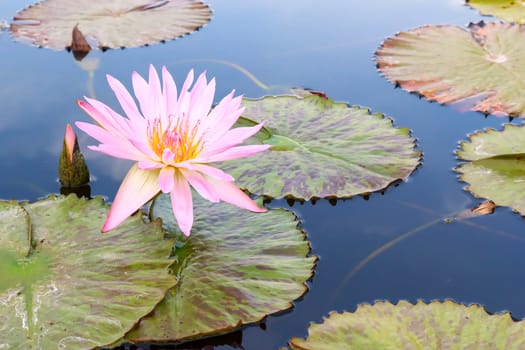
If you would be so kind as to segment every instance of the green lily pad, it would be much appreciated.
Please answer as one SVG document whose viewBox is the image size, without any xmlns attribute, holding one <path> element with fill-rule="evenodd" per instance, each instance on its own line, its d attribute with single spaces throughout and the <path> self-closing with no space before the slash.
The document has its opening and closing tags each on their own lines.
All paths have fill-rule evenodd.
<svg viewBox="0 0 525 350">
<path fill-rule="evenodd" d="M 261 99 L 243 99 L 244 117 L 257 122 L 266 121 L 265 127 L 248 142 L 272 144 L 273 148 L 250 157 L 250 161 L 242 161 L 236 160 L 225 162 L 220 167 L 235 177 L 237 185 L 257 194 L 275 198 L 290 197 L 301 199 L 332 197 L 342 198 L 375 191 L 383 189 L 393 182 L 406 179 L 419 164 L 421 153 L 415 149 L 415 143 L 407 128 L 394 128 L 392 120 L 379 113 L 373 114 L 366 108 L 336 102 L 321 96 L 312 95 L 302 98 L 291 96 L 266 97 Z"/>
<path fill-rule="evenodd" d="M 151 315 L 143 318 L 138 327 L 127 335 L 126 339 L 131 342 L 150 341 L 179 341 L 202 336 L 227 332 L 246 324 L 258 322 L 270 314 L 291 308 L 294 300 L 302 296 L 307 290 L 306 281 L 312 276 L 316 258 L 308 257 L 310 246 L 293 213 L 285 210 L 270 210 L 265 213 L 253 213 L 226 203 L 210 203 L 195 195 L 195 218 L 191 236 L 175 252 L 176 263 L 171 267 L 180 281 Z M 153 217 L 161 217 L 167 230 L 182 236 L 174 219 L 168 195 L 160 195 L 155 201 L 152 210 Z"/>
<path fill-rule="evenodd" d="M 160 223 L 144 224 L 138 214 L 127 220 L 122 226 L 108 234 L 101 234 L 100 229 L 108 210 L 100 198 L 88 201 L 72 195 L 66 197 L 52 197 L 32 203 L 0 202 L 0 349 L 90 349 L 109 344 L 120 338 L 161 301 L 168 289 L 176 284 L 176 278 L 168 273 L 168 267 L 173 261 L 168 258 L 174 240 L 164 240 Z"/>
<path fill-rule="evenodd" d="M 211 19 L 211 9 L 201 1 L 191 0 L 125 0 L 103 1 L 79 0 L 43 0 L 19 12 L 14 18 L 10 28 L 12 35 L 17 39 L 42 47 L 60 50 L 72 47 L 73 30 L 75 26 L 86 39 L 95 41 L 100 49 L 114 48 L 136 47 L 174 39 L 192 32 L 206 24 Z"/>
<path fill-rule="evenodd" d="M 458 103 L 461 107 L 499 116 L 525 116 L 525 100 L 522 95 L 525 78 L 525 29 L 519 25 L 508 23 L 482 23 L 470 24 L 467 29 L 461 27 L 448 25 L 439 26 L 429 25 L 400 33 L 385 40 L 376 54 L 377 67 L 384 77 L 410 92 L 415 92 L 431 100 L 445 104 Z"/>
<path fill-rule="evenodd" d="M 455 171 L 461 173 L 460 179 L 469 184 L 465 189 L 471 192 L 477 197 L 490 199 L 497 205 L 511 207 L 525 216 L 525 130 L 523 126 L 507 124 L 501 132 L 491 129 L 482 132 L 478 132 L 470 136 L 470 142 L 462 142 L 457 153 L 458 158 L 468 162 L 460 164 Z"/>
<path fill-rule="evenodd" d="M 464 306 L 449 300 L 442 302 L 436 301 L 426 304 L 420 300 L 415 305 L 402 300 L 396 305 L 381 301 L 371 305 L 366 304 L 360 305 L 354 313 L 331 313 L 322 324 L 311 324 L 306 339 L 296 338 L 291 339 L 289 344 L 292 349 L 311 350 L 353 349 L 357 350 L 420 349 L 431 350 L 454 349 L 521 349 L 525 347 L 525 322 L 514 322 L 509 313 L 490 315 L 479 305 Z"/>
<path fill-rule="evenodd" d="M 508 0 L 466 0 L 467 5 L 471 6 L 473 8 L 478 10 L 482 15 L 493 16 L 509 21 L 523 24 L 525 21 L 525 8 L 522 1 Z"/>
</svg>

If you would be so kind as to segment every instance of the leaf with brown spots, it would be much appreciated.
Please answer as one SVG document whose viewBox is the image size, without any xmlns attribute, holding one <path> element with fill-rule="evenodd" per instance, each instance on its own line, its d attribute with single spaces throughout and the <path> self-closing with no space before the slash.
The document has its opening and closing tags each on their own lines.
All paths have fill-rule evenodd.
<svg viewBox="0 0 525 350">
<path fill-rule="evenodd" d="M 101 234 L 100 229 L 109 210 L 100 197 L 89 200 L 72 195 L 65 197 L 51 197 L 32 203 L 0 202 L 0 349 L 93 349 L 109 344 L 120 338 L 128 331 L 145 315 L 151 312 L 164 297 L 168 289 L 176 285 L 176 278 L 169 274 L 168 267 L 173 261 L 168 258 L 173 244 L 173 239 L 164 239 L 164 233 L 159 222 L 147 224 L 143 222 L 140 214 L 132 216 L 111 233 Z"/>
<path fill-rule="evenodd" d="M 525 101 L 522 94 L 525 82 L 525 26 L 509 23 L 481 23 L 471 24 L 466 29 L 458 26 L 446 25 L 439 26 L 429 25 L 402 32 L 385 40 L 375 56 L 379 72 L 390 81 L 397 84 L 405 90 L 417 93 L 431 100 L 446 104 L 458 103 L 461 107 L 499 116 L 516 116 L 525 117 Z"/>
<path fill-rule="evenodd" d="M 477 197 L 489 199 L 499 206 L 508 206 L 525 216 L 525 127 L 507 123 L 502 131 L 491 129 L 477 132 L 469 137 L 471 142 L 465 141 L 461 143 L 457 155 L 459 159 L 464 161 L 455 170 L 461 174 L 460 179 L 470 185 L 465 188 Z"/>
<path fill-rule="evenodd" d="M 259 122 L 266 121 L 265 128 L 247 142 L 272 144 L 272 148 L 268 151 L 253 155 L 249 160 L 224 162 L 221 167 L 235 178 L 237 185 L 255 194 L 276 198 L 291 198 L 308 200 L 312 198 L 343 198 L 384 189 L 395 181 L 407 179 L 420 162 L 421 152 L 415 150 L 415 142 L 407 128 L 394 128 L 392 120 L 379 113 L 371 113 L 369 109 L 340 102 L 336 102 L 323 96 L 311 94 L 303 98 L 292 96 L 280 96 L 257 99 L 244 99 L 243 104 L 246 108 L 243 115 L 250 120 Z"/>
<path fill-rule="evenodd" d="M 414 305 L 406 301 L 400 301 L 396 306 L 389 302 L 379 301 L 372 305 L 366 304 L 359 305 L 355 312 L 332 313 L 320 324 L 311 323 L 307 339 L 294 338 L 289 343 L 292 350 L 325 350 L 342 349 L 365 350 L 401 349 L 410 350 L 420 349 L 431 350 L 454 349 L 525 349 L 525 321 L 515 322 L 508 313 L 489 315 L 480 304 L 467 306 L 448 300 L 443 302 L 435 301 L 427 304 L 420 300 Z"/>
<path fill-rule="evenodd" d="M 310 246 L 293 213 L 282 209 L 259 213 L 250 212 L 226 203 L 212 203 L 194 195 L 195 217 L 191 235 L 182 246 L 175 250 L 176 263 L 171 267 L 180 283 L 171 290 L 152 315 L 143 319 L 137 328 L 130 332 L 125 338 L 130 341 L 180 341 L 186 339 L 224 333 L 245 325 L 260 321 L 268 315 L 292 308 L 293 301 L 301 297 L 307 290 L 306 281 L 311 278 L 316 258 L 309 255 Z M 162 218 L 165 228 L 170 232 L 182 236 L 174 219 L 169 195 L 161 195 L 153 202 L 151 211 L 153 216 Z"/>
<path fill-rule="evenodd" d="M 525 8 L 523 1 L 509 0 L 466 0 L 467 5 L 471 6 L 473 8 L 478 10 L 482 15 L 493 16 L 497 17 L 510 22 L 514 22 L 518 23 L 523 24 L 525 23 Z"/>
</svg>

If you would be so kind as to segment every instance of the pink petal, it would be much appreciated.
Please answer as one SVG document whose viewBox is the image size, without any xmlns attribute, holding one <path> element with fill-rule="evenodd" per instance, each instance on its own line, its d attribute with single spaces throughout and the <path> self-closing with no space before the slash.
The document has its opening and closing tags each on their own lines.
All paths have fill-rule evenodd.
<svg viewBox="0 0 525 350">
<path fill-rule="evenodd" d="M 186 179 L 179 172 L 175 172 L 175 186 L 171 193 L 171 198 L 172 208 L 179 227 L 185 236 L 189 236 L 193 222 L 193 212 L 192 195 L 190 187 Z"/>
<path fill-rule="evenodd" d="M 88 148 L 119 158 L 134 160 L 140 160 L 145 158 L 146 156 L 135 147 L 127 140 L 118 135 L 116 136 L 104 129 L 96 125 L 82 122 L 75 122 L 77 127 L 101 143 L 99 146 L 91 146 Z"/>
<path fill-rule="evenodd" d="M 105 111 L 100 111 L 89 103 L 77 99 L 77 105 L 85 112 L 101 127 L 111 132 L 116 132 L 115 122 L 111 121 L 110 119 Z"/>
<path fill-rule="evenodd" d="M 172 76 L 168 71 L 165 66 L 162 67 L 163 89 L 163 93 L 165 102 L 166 114 L 168 116 L 174 113 L 177 105 L 177 88 Z"/>
<path fill-rule="evenodd" d="M 266 212 L 267 209 L 259 207 L 252 199 L 236 186 L 233 182 L 229 181 L 222 181 L 211 178 L 208 178 L 208 180 L 214 187 L 216 191 L 220 196 L 221 200 L 239 207 L 245 209 L 255 212 Z"/>
<path fill-rule="evenodd" d="M 193 82 L 194 76 L 194 72 L 192 68 L 188 74 L 184 83 L 180 91 L 180 93 L 175 110 L 173 110 L 173 116 L 178 117 L 183 114 L 187 112 L 190 101 L 191 95 L 189 91 L 190 86 Z"/>
<path fill-rule="evenodd" d="M 165 100 L 162 94 L 160 81 L 157 73 L 153 65 L 150 64 L 149 69 L 149 101 L 151 112 L 150 118 L 159 118 L 164 119 L 166 110 L 165 104 Z"/>
<path fill-rule="evenodd" d="M 220 198 L 218 194 L 213 187 L 202 175 L 197 172 L 184 169 L 179 169 L 179 170 L 194 189 L 204 198 L 209 201 L 214 202 L 219 202 Z"/>
<path fill-rule="evenodd" d="M 142 114 L 146 120 L 151 119 L 156 117 L 152 113 L 152 105 L 150 99 L 150 89 L 148 84 L 137 72 L 133 72 L 132 77 L 132 82 L 134 93 L 139 103 Z"/>
<path fill-rule="evenodd" d="M 114 142 L 115 139 L 122 140 L 127 140 L 119 135 L 120 136 L 116 136 L 107 130 L 97 125 L 83 122 L 75 122 L 75 124 L 78 128 L 86 133 L 91 137 L 102 143 Z"/>
<path fill-rule="evenodd" d="M 175 178 L 175 168 L 174 168 L 170 166 L 166 166 L 162 168 L 161 167 L 160 173 L 158 179 L 159 185 L 163 193 L 168 193 L 172 191 L 174 187 L 175 183 L 174 176 Z"/>
<path fill-rule="evenodd" d="M 238 96 L 232 99 L 232 97 L 235 91 L 232 92 L 220 101 L 209 114 L 207 120 L 206 129 L 214 131 L 210 135 L 209 141 L 212 143 L 223 136 L 235 123 L 244 111 L 244 108 L 239 106 L 242 100 L 242 96 Z"/>
<path fill-rule="evenodd" d="M 165 164 L 171 164 L 173 163 L 175 159 L 175 155 L 170 149 L 166 148 L 163 151 L 162 158 L 162 162 Z"/>
<path fill-rule="evenodd" d="M 147 171 L 139 169 L 135 163 L 129 171 L 123 181 L 117 193 L 105 222 L 102 228 L 102 232 L 106 232 L 116 227 L 157 194 L 161 191 L 158 182 L 158 177 L 159 171 Z"/>
<path fill-rule="evenodd" d="M 193 160 L 194 162 L 205 163 L 210 163 L 229 160 L 246 157 L 266 150 L 272 147 L 270 145 L 249 145 L 243 146 L 232 147 L 225 151 L 217 154 L 213 154 L 209 155 L 207 154 L 203 154 Z"/>
<path fill-rule="evenodd" d="M 224 151 L 243 142 L 247 139 L 255 134 L 264 126 L 264 122 L 251 127 L 240 127 L 227 131 L 222 138 L 211 144 L 207 144 L 207 147 L 203 153 L 203 154 L 208 155 L 219 153 Z"/>
<path fill-rule="evenodd" d="M 145 118 L 141 115 L 133 98 L 128 91 L 121 82 L 110 75 L 106 75 L 108 83 L 113 91 L 119 102 L 124 112 L 133 123 L 143 123 Z"/>
<path fill-rule="evenodd" d="M 193 163 L 187 162 L 185 163 L 178 163 L 177 166 L 181 168 L 190 170 L 191 171 L 197 171 L 207 176 L 215 178 L 219 180 L 229 181 L 233 181 L 235 179 L 231 176 L 220 169 L 215 167 L 204 164 L 198 163 Z"/>
<path fill-rule="evenodd" d="M 151 160 L 152 159 L 146 159 L 138 161 L 138 167 L 143 170 L 147 170 L 158 169 L 163 168 L 165 165 L 159 162 Z"/>
<path fill-rule="evenodd" d="M 123 117 L 108 106 L 101 102 L 97 100 L 86 97 L 84 97 L 88 104 L 99 113 L 95 115 L 89 114 L 96 122 L 109 131 L 115 134 L 123 135 L 124 136 L 129 134 L 130 130 L 129 119 Z M 98 116 L 98 119 L 94 118 Z"/>
<path fill-rule="evenodd" d="M 210 111 L 213 103 L 215 92 L 215 79 L 212 79 L 208 85 L 204 71 L 199 77 L 196 83 L 192 89 L 190 105 L 188 107 L 188 111 L 190 118 L 190 127 L 193 127 L 196 123 L 201 121 Z"/>
</svg>

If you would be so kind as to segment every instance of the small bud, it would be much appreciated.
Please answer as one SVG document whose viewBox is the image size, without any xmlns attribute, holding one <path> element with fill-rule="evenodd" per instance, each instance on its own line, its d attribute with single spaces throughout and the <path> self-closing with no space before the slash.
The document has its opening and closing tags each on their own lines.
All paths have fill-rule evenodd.
<svg viewBox="0 0 525 350">
<path fill-rule="evenodd" d="M 63 187 L 78 187 L 87 184 L 89 181 L 89 171 L 82 154 L 81 154 L 75 134 L 70 124 L 67 124 L 62 151 L 59 160 L 59 181 Z"/>
</svg>

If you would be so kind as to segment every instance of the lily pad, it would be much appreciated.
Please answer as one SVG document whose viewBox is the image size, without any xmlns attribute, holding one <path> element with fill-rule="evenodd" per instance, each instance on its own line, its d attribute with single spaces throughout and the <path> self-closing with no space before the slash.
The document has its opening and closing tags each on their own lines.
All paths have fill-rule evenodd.
<svg viewBox="0 0 525 350">
<path fill-rule="evenodd" d="M 311 324 L 306 339 L 294 338 L 290 340 L 290 347 L 295 350 L 318 350 L 347 349 L 364 350 L 403 349 L 407 350 L 416 349 L 434 350 L 449 349 L 520 349 L 525 347 L 525 322 L 514 322 L 509 313 L 489 315 L 480 304 L 467 306 L 448 300 L 443 302 L 435 301 L 427 304 L 419 300 L 415 305 L 402 300 L 396 305 L 381 301 L 371 305 L 366 304 L 360 305 L 354 313 L 331 313 L 322 324 Z"/>
<path fill-rule="evenodd" d="M 59 50 L 71 47 L 73 31 L 75 27 L 86 39 L 96 41 L 99 48 L 103 49 L 112 48 L 136 47 L 174 39 L 192 32 L 206 24 L 211 19 L 211 9 L 201 1 L 191 0 L 125 0 L 103 1 L 81 0 L 44 0 L 28 7 L 17 14 L 10 28 L 12 34 L 15 38 L 26 41 L 38 46 Z"/>
<path fill-rule="evenodd" d="M 497 131 L 493 129 L 478 132 L 470 136 L 470 142 L 462 142 L 457 153 L 459 160 L 469 161 L 461 164 L 455 170 L 461 174 L 460 179 L 469 184 L 465 189 L 471 192 L 477 197 L 490 199 L 497 205 L 511 207 L 525 216 L 525 127 L 507 123 L 502 131 Z"/>
<path fill-rule="evenodd" d="M 467 5 L 471 6 L 473 8 L 478 10 L 482 15 L 493 16 L 500 18 L 507 21 L 516 22 L 521 24 L 525 23 L 525 9 L 524 5 L 522 1 L 510 0 L 466 0 Z"/>
<path fill-rule="evenodd" d="M 108 210 L 100 198 L 87 201 L 71 195 L 67 197 L 52 197 L 32 203 L 0 202 L 0 335 L 0 348 L 33 349 L 91 349 L 111 343 L 120 338 L 161 301 L 168 289 L 176 284 L 176 278 L 168 273 L 168 267 L 173 261 L 168 258 L 173 240 L 164 240 L 160 223 L 144 224 L 139 214 L 134 216 L 118 229 L 108 234 L 101 234 L 100 229 Z"/>
<path fill-rule="evenodd" d="M 406 179 L 419 164 L 421 153 L 415 149 L 415 142 L 407 128 L 394 128 L 392 120 L 379 113 L 371 114 L 369 109 L 357 106 L 349 106 L 345 103 L 337 102 L 322 96 L 312 95 L 302 98 L 291 96 L 266 97 L 261 99 L 243 99 L 245 110 L 244 115 L 247 119 L 259 122 L 266 121 L 265 128 L 253 137 L 252 142 L 271 144 L 272 149 L 252 156 L 249 162 L 236 160 L 223 163 L 222 168 L 235 177 L 237 185 L 257 194 L 275 198 L 290 197 L 298 199 L 333 197 L 343 198 L 383 189 L 393 182 Z"/>
<path fill-rule="evenodd" d="M 525 103 L 522 94 L 525 78 L 525 28 L 519 25 L 510 23 L 482 23 L 470 24 L 467 29 L 461 27 L 448 25 L 439 26 L 429 25 L 400 33 L 385 40 L 376 54 L 377 67 L 382 75 L 409 92 L 415 92 L 431 100 L 445 104 L 460 103 L 461 107 L 499 116 L 517 116 L 524 117 Z"/>
<path fill-rule="evenodd" d="M 130 342 L 151 341 L 179 341 L 202 336 L 227 332 L 246 324 L 258 322 L 270 314 L 291 308 L 294 300 L 302 296 L 307 290 L 306 281 L 312 277 L 316 257 L 308 257 L 310 246 L 293 213 L 285 210 L 270 210 L 265 213 L 253 213 L 225 203 L 210 203 L 195 195 L 195 220 L 191 236 L 175 252 L 176 263 L 171 267 L 180 281 L 150 316 L 143 318 L 137 328 L 130 332 L 125 338 Z M 152 210 L 153 217 L 162 217 L 167 230 L 182 236 L 173 217 L 169 196 L 161 195 L 155 200 Z"/>
</svg>

